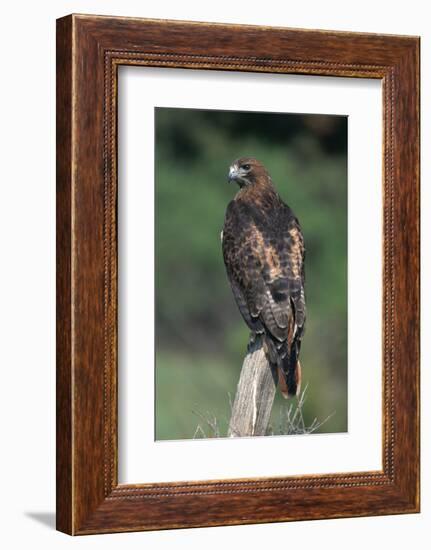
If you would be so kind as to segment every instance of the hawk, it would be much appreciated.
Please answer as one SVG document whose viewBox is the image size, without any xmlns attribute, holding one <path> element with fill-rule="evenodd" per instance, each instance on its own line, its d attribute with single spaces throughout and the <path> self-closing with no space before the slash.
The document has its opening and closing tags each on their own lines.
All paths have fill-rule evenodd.
<svg viewBox="0 0 431 550">
<path fill-rule="evenodd" d="M 280 388 L 284 397 L 298 395 L 300 389 L 301 373 L 299 354 L 304 330 L 306 313 L 304 283 L 304 267 L 305 251 L 303 237 L 300 225 L 292 210 L 282 201 L 264 165 L 254 158 L 243 158 L 237 160 L 230 166 L 229 181 L 238 183 L 239 191 L 227 207 L 222 235 L 222 250 L 228 278 L 239 310 L 251 331 L 251 343 L 258 337 L 262 338 L 267 359 L 277 369 Z"/>
</svg>

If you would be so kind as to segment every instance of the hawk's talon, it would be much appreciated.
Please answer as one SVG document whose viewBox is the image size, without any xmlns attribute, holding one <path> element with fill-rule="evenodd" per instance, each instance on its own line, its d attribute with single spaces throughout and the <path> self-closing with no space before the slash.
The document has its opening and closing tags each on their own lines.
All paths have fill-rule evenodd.
<svg viewBox="0 0 431 550">
<path fill-rule="evenodd" d="M 261 335 L 256 333 L 252 331 L 250 334 L 249 343 L 248 341 L 247 348 L 247 352 L 249 353 L 253 353 L 251 352 L 255 351 L 256 345 L 256 343 L 260 341 L 261 337 Z"/>
</svg>

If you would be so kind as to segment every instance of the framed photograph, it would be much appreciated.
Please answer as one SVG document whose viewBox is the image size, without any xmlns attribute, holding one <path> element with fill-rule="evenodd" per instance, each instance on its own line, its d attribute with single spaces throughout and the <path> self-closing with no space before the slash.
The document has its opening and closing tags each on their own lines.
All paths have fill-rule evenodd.
<svg viewBox="0 0 431 550">
<path fill-rule="evenodd" d="M 419 37 L 79 15 L 71 15 L 57 20 L 57 528 L 69 535 L 419 512 Z"/>
</svg>

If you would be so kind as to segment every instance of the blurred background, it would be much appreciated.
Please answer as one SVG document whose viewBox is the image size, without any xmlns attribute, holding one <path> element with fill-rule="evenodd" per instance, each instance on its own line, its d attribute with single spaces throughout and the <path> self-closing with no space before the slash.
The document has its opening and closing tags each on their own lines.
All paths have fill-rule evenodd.
<svg viewBox="0 0 431 550">
<path fill-rule="evenodd" d="M 347 117 L 331 115 L 312 115 L 156 108 L 156 141 L 155 153 L 156 171 L 156 439 L 177 439 L 203 437 L 196 430 L 199 425 L 207 438 L 226 434 L 230 413 L 230 401 L 234 396 L 249 336 L 249 332 L 237 308 L 228 282 L 222 257 L 220 237 L 227 205 L 238 190 L 237 185 L 227 183 L 228 168 L 234 159 L 252 155 L 264 163 L 284 201 L 292 208 L 301 223 L 306 247 L 306 281 L 307 323 L 301 351 L 302 383 L 307 389 L 303 413 L 306 425 L 310 425 L 316 417 L 320 422 L 333 415 L 317 430 L 324 433 L 347 431 Z M 283 433 L 282 419 L 289 402 L 284 400 L 278 390 L 271 418 L 271 428 L 274 433 Z M 217 431 L 209 425 L 216 419 Z"/>
</svg>

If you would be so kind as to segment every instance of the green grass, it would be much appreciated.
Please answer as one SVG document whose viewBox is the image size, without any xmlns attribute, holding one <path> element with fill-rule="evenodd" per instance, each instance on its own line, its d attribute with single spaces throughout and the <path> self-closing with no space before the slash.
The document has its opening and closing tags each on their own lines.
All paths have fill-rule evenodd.
<svg viewBox="0 0 431 550">
<path fill-rule="evenodd" d="M 199 425 L 209 438 L 215 435 L 226 436 L 230 413 L 230 404 L 234 397 L 242 363 L 231 363 L 220 357 L 190 356 L 159 353 L 157 358 L 156 379 L 156 440 L 189 439 L 195 437 L 202 437 L 202 430 L 195 434 Z M 319 370 L 310 363 L 306 354 L 303 367 L 304 377 L 304 387 L 307 386 L 307 398 L 301 410 L 305 426 L 311 427 L 316 418 L 318 423 L 325 421 L 317 430 L 312 430 L 321 433 L 341 432 L 347 430 L 347 403 L 345 387 L 331 389 L 331 381 L 324 366 Z M 296 399 L 286 401 L 277 390 L 270 423 L 273 434 L 294 433 L 288 430 L 288 424 L 284 420 L 295 405 Z M 216 418 L 218 434 L 208 425 Z"/>
</svg>

